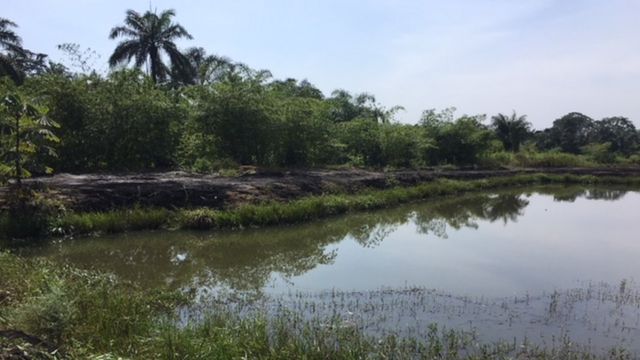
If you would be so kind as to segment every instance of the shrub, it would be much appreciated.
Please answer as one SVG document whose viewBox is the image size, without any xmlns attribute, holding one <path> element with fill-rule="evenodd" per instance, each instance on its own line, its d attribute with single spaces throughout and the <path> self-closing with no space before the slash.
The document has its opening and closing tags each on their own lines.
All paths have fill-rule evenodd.
<svg viewBox="0 0 640 360">
<path fill-rule="evenodd" d="M 0 218 L 0 236 L 4 236 L 6 239 L 33 238 L 41 237 L 47 235 L 52 223 L 64 210 L 63 204 L 49 196 L 44 192 L 37 192 L 30 189 L 22 188 L 12 188 L 7 198 L 7 210 Z"/>
</svg>

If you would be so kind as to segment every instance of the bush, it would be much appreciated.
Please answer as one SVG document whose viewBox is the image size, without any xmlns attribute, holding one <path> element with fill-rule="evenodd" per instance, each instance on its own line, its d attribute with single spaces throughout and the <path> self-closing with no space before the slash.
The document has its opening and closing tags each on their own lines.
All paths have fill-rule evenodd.
<svg viewBox="0 0 640 360">
<path fill-rule="evenodd" d="M 37 192 L 30 189 L 22 188 L 11 188 L 7 200 L 7 210 L 2 214 L 0 214 L 0 235 L 6 239 L 37 238 L 47 235 L 52 224 L 59 215 L 64 212 L 64 207 L 62 203 L 53 199 L 45 192 Z"/>
<path fill-rule="evenodd" d="M 582 148 L 582 152 L 589 158 L 593 161 L 598 163 L 605 164 L 610 164 L 616 162 L 616 157 L 615 153 L 611 151 L 611 143 L 592 143 L 587 145 Z"/>
<path fill-rule="evenodd" d="M 594 166 L 594 164 L 583 157 L 583 156 L 559 152 L 522 152 L 515 154 L 515 164 L 520 167 L 543 167 L 553 168 L 556 167 L 583 167 Z"/>
</svg>

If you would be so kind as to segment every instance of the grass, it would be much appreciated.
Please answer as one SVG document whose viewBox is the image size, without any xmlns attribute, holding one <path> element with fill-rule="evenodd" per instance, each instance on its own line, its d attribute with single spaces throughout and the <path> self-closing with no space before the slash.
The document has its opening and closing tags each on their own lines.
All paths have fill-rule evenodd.
<svg viewBox="0 0 640 360">
<path fill-rule="evenodd" d="M 381 190 L 367 190 L 353 194 L 335 194 L 306 197 L 286 203 L 280 202 L 270 202 L 258 204 L 246 204 L 235 208 L 220 210 L 207 208 L 170 210 L 139 208 L 106 212 L 68 213 L 57 219 L 52 226 L 52 234 L 64 234 L 113 233 L 137 230 L 156 229 L 161 227 L 204 230 L 270 226 L 274 225 L 298 223 L 352 212 L 376 209 L 436 197 L 512 186 L 555 183 L 562 184 L 597 184 L 636 185 L 640 184 L 640 177 L 605 177 L 566 175 L 532 174 L 503 177 L 495 177 L 478 180 L 463 181 L 442 179 L 410 187 L 397 187 Z"/>
<path fill-rule="evenodd" d="M 126 231 L 145 230 L 150 230 L 159 228 L 168 223 L 173 213 L 166 209 L 149 209 L 135 208 L 133 209 L 104 212 L 70 213 L 65 215 L 54 223 L 53 228 L 54 233 L 69 234 L 67 233 L 80 234 L 84 234 L 96 232 L 115 233 Z"/>
<path fill-rule="evenodd" d="M 19 330 L 52 344 L 56 352 L 40 348 L 27 347 L 31 354 L 42 353 L 40 358 L 113 359 L 124 357 L 134 359 L 234 359 L 246 358 L 277 359 L 305 358 L 310 359 L 375 359 L 379 358 L 412 359 L 493 359 L 497 358 L 582 359 L 610 358 L 631 359 L 629 353 L 617 348 L 606 354 L 594 354 L 566 340 L 545 348 L 536 347 L 527 343 L 483 343 L 471 333 L 443 329 L 434 324 L 427 327 L 423 336 L 411 338 L 391 334 L 376 336 L 366 334 L 360 327 L 337 316 L 319 316 L 306 317 L 293 311 L 284 310 L 275 315 L 262 312 L 244 312 L 238 307 L 214 299 L 212 307 L 197 321 L 179 322 L 174 308 L 189 303 L 188 298 L 174 292 L 158 290 L 146 291 L 109 275 L 58 266 L 41 260 L 25 259 L 0 251 L 0 268 L 4 270 L 0 282 L 0 330 L 8 329 Z M 0 338 L 0 358 L 16 349 L 26 349 L 20 341 Z"/>
</svg>

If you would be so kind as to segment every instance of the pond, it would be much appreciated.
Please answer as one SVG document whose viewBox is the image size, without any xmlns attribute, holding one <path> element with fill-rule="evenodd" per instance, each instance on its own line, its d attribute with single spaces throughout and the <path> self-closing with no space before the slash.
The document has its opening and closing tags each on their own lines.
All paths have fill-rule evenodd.
<svg viewBox="0 0 640 360">
<path fill-rule="evenodd" d="M 111 272 L 149 287 L 165 286 L 193 291 L 201 295 L 227 293 L 249 294 L 305 312 L 310 303 L 321 304 L 328 316 L 339 307 L 347 314 L 356 313 L 360 322 L 376 323 L 376 332 L 393 331 L 415 336 L 432 321 L 453 328 L 479 329 L 488 340 L 524 337 L 545 344 L 568 335 L 592 346 L 606 347 L 624 343 L 634 350 L 640 351 L 640 301 L 640 293 L 634 287 L 634 279 L 640 279 L 640 189 L 620 187 L 593 187 L 553 185 L 511 189 L 449 197 L 373 212 L 355 214 L 294 226 L 219 232 L 154 231 L 60 241 L 29 251 L 28 256 L 41 256 L 82 268 L 92 268 Z M 373 321 L 364 309 L 374 309 L 382 302 L 385 321 Z M 335 297 L 340 296 L 342 304 L 336 305 Z"/>
</svg>

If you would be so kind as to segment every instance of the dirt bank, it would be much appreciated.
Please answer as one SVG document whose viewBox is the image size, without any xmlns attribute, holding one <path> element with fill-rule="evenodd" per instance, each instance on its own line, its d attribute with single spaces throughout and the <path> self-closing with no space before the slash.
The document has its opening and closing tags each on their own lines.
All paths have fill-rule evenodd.
<svg viewBox="0 0 640 360">
<path fill-rule="evenodd" d="M 310 195 L 315 195 L 335 191 L 353 192 L 363 188 L 385 188 L 393 186 L 408 186 L 441 178 L 466 180 L 522 174 L 540 173 L 609 176 L 640 176 L 640 168 L 556 168 L 552 169 L 488 170 L 460 170 L 448 171 L 426 170 L 408 170 L 385 172 L 362 170 L 297 170 L 285 171 L 247 170 L 241 176 L 225 177 L 213 175 L 197 175 L 180 172 L 151 173 L 127 175 L 88 174 L 84 175 L 59 174 L 51 177 L 29 179 L 25 182 L 26 186 L 49 189 L 52 193 L 68 202 L 70 208 L 83 211 L 92 210 L 105 210 L 137 205 L 170 208 L 179 207 L 202 206 L 222 208 L 249 202 L 258 202 L 268 200 L 286 201 Z M 4 199 L 9 189 L 0 187 L 0 199 Z"/>
</svg>

